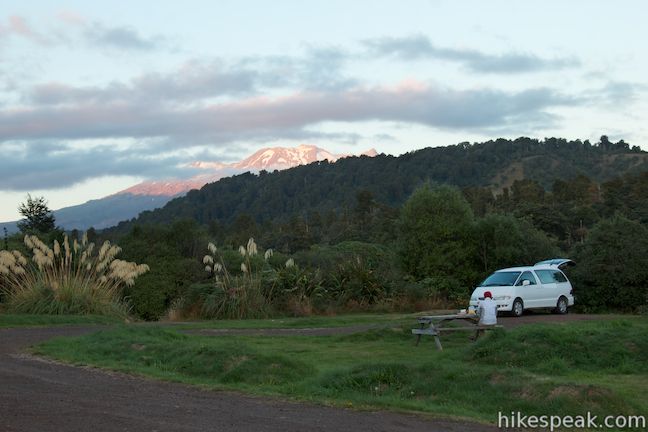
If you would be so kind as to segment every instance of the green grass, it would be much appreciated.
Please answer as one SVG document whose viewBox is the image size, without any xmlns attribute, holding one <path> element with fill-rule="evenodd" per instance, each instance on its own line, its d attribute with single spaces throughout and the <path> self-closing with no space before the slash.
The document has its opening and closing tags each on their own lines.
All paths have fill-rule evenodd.
<svg viewBox="0 0 648 432">
<path fill-rule="evenodd" d="M 121 322 L 117 318 L 99 315 L 51 315 L 29 314 L 10 314 L 0 313 L 0 328 L 14 327 L 37 326 L 65 325 L 96 324 L 113 324 Z"/>
<path fill-rule="evenodd" d="M 416 319 L 416 314 L 392 314 L 349 314 L 333 316 L 319 316 L 295 318 L 291 317 L 270 319 L 217 320 L 180 323 L 175 323 L 187 329 L 248 329 L 271 328 L 311 328 L 334 327 L 343 327 L 368 324 L 387 325 L 396 325 L 410 323 Z"/>
<path fill-rule="evenodd" d="M 467 340 L 468 335 L 460 332 L 444 336 L 444 351 L 438 352 L 429 337 L 415 348 L 409 329 L 414 324 L 374 330 L 351 335 L 318 337 L 198 336 L 181 333 L 178 329 L 146 326 L 125 326 L 80 337 L 54 339 L 35 347 L 35 353 L 77 364 L 87 364 L 167 380 L 194 384 L 215 389 L 228 389 L 345 406 L 397 409 L 460 417 L 491 422 L 496 420 L 498 412 L 520 411 L 530 415 L 578 415 L 589 411 L 601 415 L 644 414 L 648 413 L 648 395 L 645 391 L 648 381 L 648 319 L 618 319 L 612 320 L 523 326 L 509 331 L 496 331 L 474 344 Z"/>
</svg>

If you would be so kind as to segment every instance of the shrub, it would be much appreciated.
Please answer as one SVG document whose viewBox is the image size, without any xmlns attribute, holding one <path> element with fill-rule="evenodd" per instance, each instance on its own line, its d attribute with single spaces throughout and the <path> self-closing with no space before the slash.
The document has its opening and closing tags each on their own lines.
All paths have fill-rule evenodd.
<svg viewBox="0 0 648 432">
<path fill-rule="evenodd" d="M 272 269 L 265 281 L 265 295 L 268 301 L 273 304 L 275 308 L 288 312 L 294 316 L 307 316 L 313 313 L 314 307 L 321 306 L 322 302 L 326 297 L 326 290 L 323 285 L 323 279 L 319 269 L 314 270 L 303 268 L 295 264 L 289 259 L 284 266 L 277 269 Z"/>
<path fill-rule="evenodd" d="M 134 314 L 146 320 L 157 320 L 167 312 L 172 305 L 181 295 L 186 293 L 193 282 L 201 279 L 204 275 L 203 267 L 194 259 L 171 256 L 165 256 L 151 261 L 151 271 L 138 279 L 133 287 L 127 287 L 124 292 Z"/>
<path fill-rule="evenodd" d="M 209 286 L 202 284 L 193 287 L 190 297 L 183 302 L 181 307 L 186 311 L 190 311 L 204 318 L 234 319 L 255 318 L 262 318 L 269 315 L 269 303 L 262 293 L 262 275 L 265 265 L 265 261 L 272 256 L 272 250 L 267 250 L 264 254 L 265 260 L 258 261 L 258 248 L 253 238 L 250 238 L 246 246 L 240 246 L 239 252 L 242 259 L 239 266 L 240 271 L 236 272 L 230 271 L 225 263 L 224 254 L 212 243 L 207 244 L 209 253 L 203 257 L 203 263 L 206 271 L 212 275 L 213 281 Z"/>
<path fill-rule="evenodd" d="M 331 280 L 332 284 L 331 289 L 339 304 L 344 305 L 351 305 L 361 308 L 378 303 L 385 299 L 388 294 L 388 288 L 375 270 L 368 265 L 361 257 L 357 255 L 349 260 L 340 264 L 331 276 Z"/>
<path fill-rule="evenodd" d="M 95 252 L 95 243 L 89 243 L 85 234 L 80 244 L 75 238 L 71 246 L 66 234 L 62 245 L 55 240 L 52 249 L 35 236 L 26 234 L 24 242 L 33 255 L 29 261 L 20 251 L 0 251 L 0 273 L 3 277 L 3 287 L 7 310 L 11 312 L 43 314 L 98 314 L 126 316 L 128 309 L 121 301 L 121 294 L 123 287 L 132 285 L 136 278 L 149 270 L 148 266 L 116 259 L 121 249 L 107 241 Z"/>
<path fill-rule="evenodd" d="M 333 306 L 351 306 L 355 309 L 365 309 L 370 306 L 390 300 L 395 291 L 395 287 L 399 285 L 402 280 L 402 275 L 398 268 L 396 255 L 392 248 L 382 245 L 357 241 L 349 241 L 330 246 L 316 246 L 307 251 L 296 254 L 295 259 L 306 267 L 319 269 L 324 288 L 315 299 L 322 307 L 326 303 Z"/>
</svg>

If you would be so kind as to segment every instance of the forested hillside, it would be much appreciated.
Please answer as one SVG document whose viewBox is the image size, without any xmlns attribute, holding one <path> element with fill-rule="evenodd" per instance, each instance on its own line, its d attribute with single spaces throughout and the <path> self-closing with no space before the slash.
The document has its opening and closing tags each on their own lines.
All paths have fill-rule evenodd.
<svg viewBox="0 0 648 432">
<path fill-rule="evenodd" d="M 347 158 L 334 163 L 320 162 L 279 172 L 263 172 L 259 175 L 245 174 L 223 179 L 170 202 L 162 209 L 142 213 L 136 223 L 167 223 L 177 219 L 190 218 L 204 225 L 211 222 L 231 223 L 241 214 L 247 214 L 258 223 L 287 219 L 296 215 L 306 216 L 310 212 L 340 211 L 355 206 L 357 192 L 362 190 L 370 193 L 374 201 L 387 206 L 399 206 L 406 200 L 415 188 L 426 182 L 455 185 L 461 188 L 472 187 L 487 187 L 494 192 L 507 191 L 516 180 L 534 180 L 548 191 L 556 180 L 569 180 L 580 174 L 599 183 L 626 174 L 648 171 L 648 154 L 623 142 L 610 143 L 604 135 L 598 144 L 552 138 L 541 141 L 528 138 L 509 140 L 502 139 L 475 144 L 464 143 L 446 147 L 427 148 L 397 157 L 385 155 Z M 126 232 L 133 223 L 121 223 L 117 231 Z"/>
</svg>

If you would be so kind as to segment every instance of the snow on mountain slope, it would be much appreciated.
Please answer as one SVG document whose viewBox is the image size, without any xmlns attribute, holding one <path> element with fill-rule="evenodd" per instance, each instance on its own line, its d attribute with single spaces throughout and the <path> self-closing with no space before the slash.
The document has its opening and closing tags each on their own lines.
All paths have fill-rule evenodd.
<svg viewBox="0 0 648 432">
<path fill-rule="evenodd" d="M 263 149 L 258 151 L 249 157 L 235 164 L 234 167 L 246 170 L 269 170 L 290 168 L 295 166 L 308 164 L 317 161 L 328 160 L 333 163 L 340 158 L 349 155 L 335 155 L 325 150 L 312 145 L 301 145 L 294 148 L 278 147 Z"/>
<path fill-rule="evenodd" d="M 124 194 L 159 196 L 176 196 L 187 192 L 193 189 L 199 189 L 206 184 L 224 177 L 248 171 L 257 172 L 263 170 L 269 171 L 286 169 L 319 161 L 327 160 L 330 162 L 334 162 L 341 158 L 352 156 L 348 154 L 334 154 L 313 145 L 303 144 L 293 148 L 285 147 L 277 147 L 261 149 L 250 156 L 238 162 L 230 163 L 225 163 L 210 161 L 196 161 L 188 165 L 193 168 L 200 169 L 202 173 L 189 179 L 176 180 L 150 181 L 144 182 L 117 193 Z M 361 154 L 372 157 L 377 155 L 376 149 L 371 149 Z"/>
</svg>

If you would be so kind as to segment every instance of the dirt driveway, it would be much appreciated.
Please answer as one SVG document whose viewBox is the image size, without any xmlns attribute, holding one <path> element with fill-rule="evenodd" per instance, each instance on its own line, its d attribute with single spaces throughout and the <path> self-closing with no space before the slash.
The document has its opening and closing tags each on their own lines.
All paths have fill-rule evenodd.
<svg viewBox="0 0 648 432">
<path fill-rule="evenodd" d="M 179 384 L 161 382 L 91 369 L 60 365 L 24 355 L 22 351 L 29 346 L 52 337 L 78 335 L 93 331 L 98 327 L 52 327 L 36 328 L 0 329 L 0 432 L 113 431 L 255 431 L 352 431 L 356 432 L 367 431 L 492 431 L 496 428 L 470 423 L 433 419 L 420 416 L 386 412 L 363 412 L 250 396 L 229 392 L 206 391 Z"/>
</svg>

